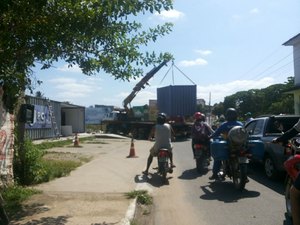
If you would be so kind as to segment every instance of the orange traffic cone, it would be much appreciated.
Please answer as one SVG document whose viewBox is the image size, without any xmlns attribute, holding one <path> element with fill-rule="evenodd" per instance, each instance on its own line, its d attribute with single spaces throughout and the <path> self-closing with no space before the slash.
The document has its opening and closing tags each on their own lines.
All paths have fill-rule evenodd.
<svg viewBox="0 0 300 225">
<path fill-rule="evenodd" d="M 74 147 L 79 147 L 79 138 L 77 133 L 75 133 L 74 143 Z"/>
<path fill-rule="evenodd" d="M 129 155 L 128 154 L 127 158 L 135 158 L 138 156 L 135 155 L 135 151 L 133 139 L 132 137 L 131 142 L 130 152 Z"/>
</svg>

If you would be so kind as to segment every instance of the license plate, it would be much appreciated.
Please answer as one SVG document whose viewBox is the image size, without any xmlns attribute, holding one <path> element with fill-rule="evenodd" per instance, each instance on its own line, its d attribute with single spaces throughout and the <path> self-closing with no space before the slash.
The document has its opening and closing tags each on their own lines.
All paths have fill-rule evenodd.
<svg viewBox="0 0 300 225">
<path fill-rule="evenodd" d="M 197 151 L 196 149 L 195 153 L 195 157 L 197 157 L 198 155 L 198 157 L 202 155 L 202 151 L 197 150 L 199 151 Z"/>
<path fill-rule="evenodd" d="M 167 162 L 167 157 L 159 157 L 158 160 L 158 162 Z"/>
<path fill-rule="evenodd" d="M 238 159 L 239 163 L 248 163 L 249 161 L 247 157 L 239 157 Z"/>
</svg>

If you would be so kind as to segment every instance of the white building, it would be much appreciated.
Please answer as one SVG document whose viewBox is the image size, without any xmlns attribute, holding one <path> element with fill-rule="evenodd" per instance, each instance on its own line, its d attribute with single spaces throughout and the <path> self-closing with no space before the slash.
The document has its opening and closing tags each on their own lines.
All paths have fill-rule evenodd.
<svg viewBox="0 0 300 225">
<path fill-rule="evenodd" d="M 293 46 L 294 72 L 294 83 L 295 87 L 291 90 L 288 92 L 294 94 L 294 104 L 295 114 L 300 114 L 300 33 L 290 39 L 284 43 L 283 44 L 283 45 L 288 46 Z"/>
</svg>

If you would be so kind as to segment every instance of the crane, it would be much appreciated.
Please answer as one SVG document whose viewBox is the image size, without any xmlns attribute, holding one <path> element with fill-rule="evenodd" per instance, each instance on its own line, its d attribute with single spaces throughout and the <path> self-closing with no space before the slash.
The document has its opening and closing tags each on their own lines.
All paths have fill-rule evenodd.
<svg viewBox="0 0 300 225">
<path fill-rule="evenodd" d="M 123 106 L 125 110 L 127 113 L 131 111 L 130 110 L 128 106 L 132 101 L 140 90 L 145 88 L 145 85 L 149 85 L 148 82 L 164 65 L 166 65 L 169 60 L 165 60 L 161 63 L 156 67 L 155 67 L 144 76 L 135 86 L 132 91 L 123 101 Z"/>
</svg>

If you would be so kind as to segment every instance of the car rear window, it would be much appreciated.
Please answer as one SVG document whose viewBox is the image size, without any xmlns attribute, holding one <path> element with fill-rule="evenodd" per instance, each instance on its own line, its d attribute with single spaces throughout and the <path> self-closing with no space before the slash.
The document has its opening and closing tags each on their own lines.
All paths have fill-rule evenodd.
<svg viewBox="0 0 300 225">
<path fill-rule="evenodd" d="M 300 117 L 271 117 L 267 128 L 266 133 L 283 133 L 290 129 L 298 122 L 299 118 Z"/>
</svg>

